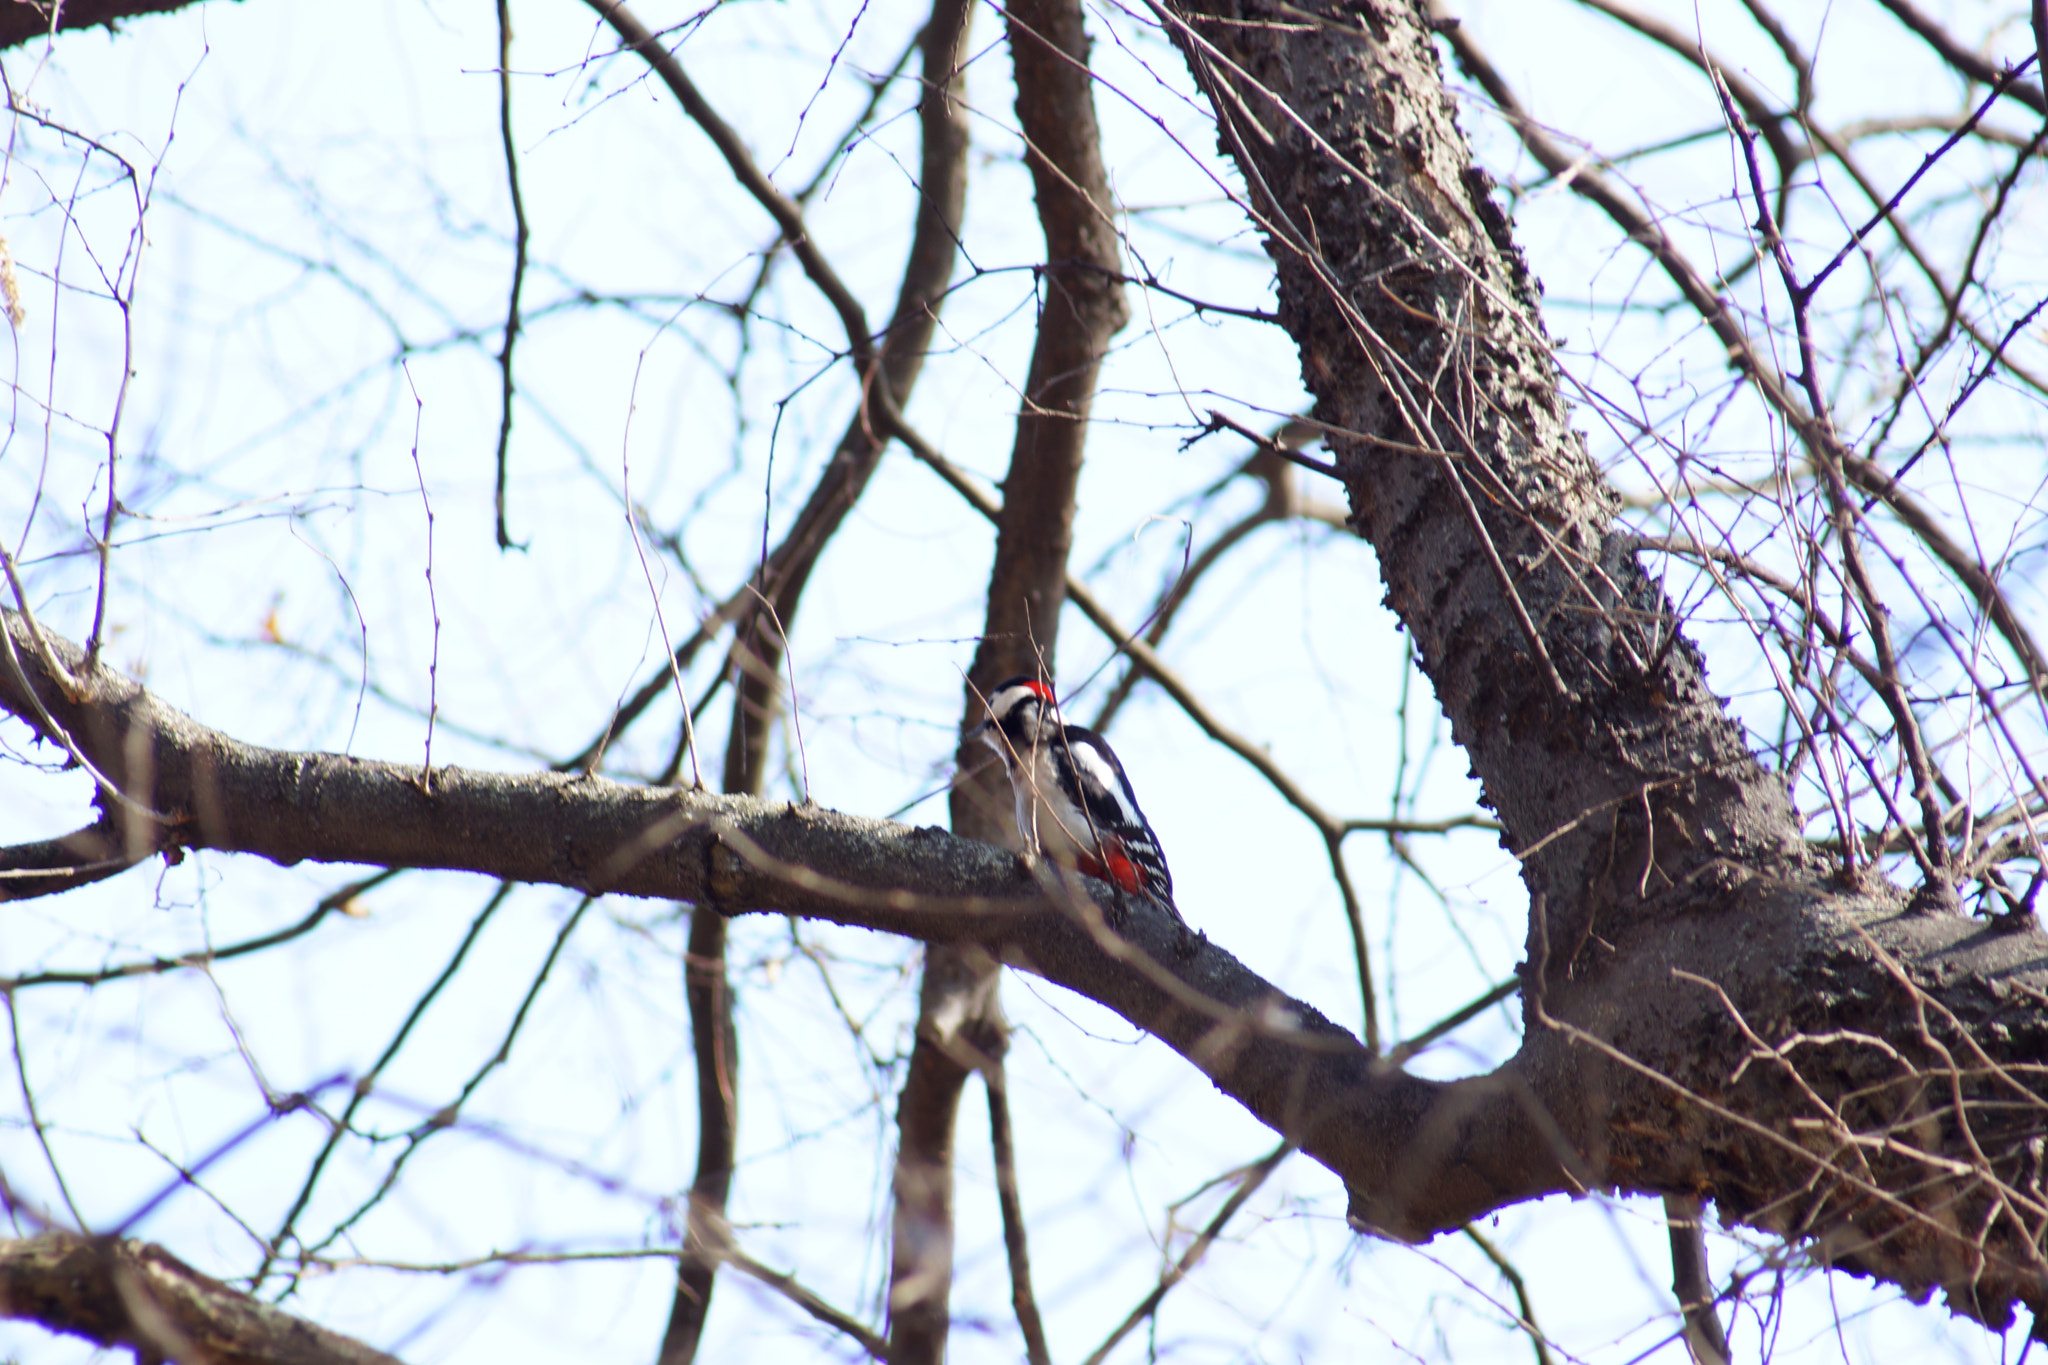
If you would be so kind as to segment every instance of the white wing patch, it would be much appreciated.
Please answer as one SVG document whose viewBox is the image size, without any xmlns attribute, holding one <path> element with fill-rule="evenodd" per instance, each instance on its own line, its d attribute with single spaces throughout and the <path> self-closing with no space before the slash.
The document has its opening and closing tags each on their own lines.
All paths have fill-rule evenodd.
<svg viewBox="0 0 2048 1365">
<path fill-rule="evenodd" d="M 1125 786 L 1120 774 L 1092 746 L 1076 744 L 1070 747 L 1071 757 L 1085 779 L 1093 782 L 1112 798 L 1119 811 L 1124 825 L 1134 828 L 1143 828 L 1144 822 Z"/>
</svg>

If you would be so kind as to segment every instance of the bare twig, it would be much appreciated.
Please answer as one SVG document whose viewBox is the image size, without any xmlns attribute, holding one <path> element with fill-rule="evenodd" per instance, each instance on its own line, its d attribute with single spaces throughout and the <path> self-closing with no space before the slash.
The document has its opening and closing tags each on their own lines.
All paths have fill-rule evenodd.
<svg viewBox="0 0 2048 1365">
<path fill-rule="evenodd" d="M 1162 1273 L 1158 1283 L 1086 1359 L 1083 1365 L 1100 1365 L 1123 1338 L 1156 1312 L 1166 1295 L 1189 1275 L 1233 1218 L 1259 1189 L 1271 1174 L 1295 1149 L 1291 1144 L 1284 1142 L 1262 1158 L 1237 1172 L 1237 1187 L 1183 1254 Z"/>
<path fill-rule="evenodd" d="M 1526 1282 L 1519 1270 L 1497 1246 L 1474 1226 L 1468 1224 L 1462 1231 L 1469 1241 L 1473 1242 L 1509 1283 L 1515 1295 L 1519 1312 L 1516 1327 L 1528 1336 L 1538 1365 L 1552 1365 L 1546 1337 L 1536 1323 Z"/>
</svg>

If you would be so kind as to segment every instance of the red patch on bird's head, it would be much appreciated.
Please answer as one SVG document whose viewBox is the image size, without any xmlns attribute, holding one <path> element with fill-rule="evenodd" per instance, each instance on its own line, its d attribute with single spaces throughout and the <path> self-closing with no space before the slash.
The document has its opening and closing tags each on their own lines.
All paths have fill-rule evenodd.
<svg viewBox="0 0 2048 1365">
<path fill-rule="evenodd" d="M 1020 675 L 1003 681 L 987 695 L 991 703 L 998 697 L 1017 689 L 1022 689 L 1036 696 L 1049 705 L 1057 706 L 1056 695 L 1049 685 L 1032 675 Z"/>
</svg>

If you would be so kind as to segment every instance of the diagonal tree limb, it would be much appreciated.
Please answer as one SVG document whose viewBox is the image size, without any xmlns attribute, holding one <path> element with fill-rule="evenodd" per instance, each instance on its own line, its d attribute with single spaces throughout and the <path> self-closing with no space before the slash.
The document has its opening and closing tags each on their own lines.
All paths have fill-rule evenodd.
<svg viewBox="0 0 2048 1365">
<path fill-rule="evenodd" d="M 1157 1284 L 1085 1360 L 1083 1365 L 1101 1365 L 1118 1343 L 1140 1324 L 1155 1314 L 1166 1295 L 1192 1272 L 1232 1219 L 1261 1187 L 1272 1173 L 1294 1150 L 1290 1144 L 1284 1142 L 1264 1157 L 1239 1171 L 1236 1188 L 1182 1255 L 1165 1270 Z"/>
<path fill-rule="evenodd" d="M 855 1318 L 830 1304 L 788 1274 L 777 1272 L 738 1251 L 727 1251 L 723 1258 L 725 1262 L 782 1295 L 815 1319 L 849 1336 L 876 1360 L 887 1360 L 887 1342 Z"/>
<path fill-rule="evenodd" d="M 806 274 L 839 316 L 857 372 L 865 385 L 873 370 L 874 348 L 863 307 L 824 256 L 806 228 L 800 206 L 771 182 L 738 134 L 704 98 L 679 61 L 621 0 L 586 0 L 618 34 L 625 48 L 643 58 L 723 155 L 734 178 L 774 220 Z"/>
<path fill-rule="evenodd" d="M 54 1331 L 82 1337 L 104 1347 L 133 1349 L 139 1359 L 205 1361 L 215 1365 L 399 1365 L 395 1357 L 261 1302 L 196 1271 L 154 1244 L 52 1231 L 27 1239 L 0 1239 L 0 1318 L 30 1319 Z"/>
<path fill-rule="evenodd" d="M 1525 1279 L 1516 1266 L 1476 1226 L 1468 1225 L 1462 1232 L 1502 1274 L 1515 1294 L 1519 1312 L 1516 1324 L 1529 1338 L 1537 1365 L 1553 1365 L 1546 1338 L 1535 1322 L 1532 1302 Z"/>
<path fill-rule="evenodd" d="M 1904 25 L 1918 36 L 1958 73 L 1970 81 L 1987 86 L 1997 86 L 2005 73 L 1957 40 L 1936 21 L 1908 0 L 1877 0 Z M 2042 90 L 2025 83 L 2014 83 L 2006 88 L 2005 94 L 2041 114 L 2048 114 L 2048 101 Z M 2048 78 L 2048 56 L 2044 56 L 2043 78 Z"/>
<path fill-rule="evenodd" d="M 174 817 L 166 841 L 272 858 L 459 868 L 497 877 L 810 917 L 979 950 L 1095 999 L 1166 1042 L 1245 1107 L 1347 1181 L 1358 1220 L 1400 1237 L 1422 1238 L 1520 1200 L 1597 1179 L 1636 1188 L 1686 1180 L 1710 1182 L 1724 1214 L 1785 1231 L 1775 1192 L 1813 1187 L 1833 1158 L 1756 1136 L 1785 1118 L 1766 1069 L 1726 1070 L 1753 1046 L 1713 1002 L 1673 993 L 1668 972 L 1677 962 L 1787 1027 L 1856 1028 L 1916 1051 L 1916 1026 L 1890 1006 L 1902 977 L 1937 1001 L 2011 1071 L 2048 1050 L 2048 1010 L 2019 1002 L 2048 999 L 2048 947 L 2036 931 L 1991 934 L 1950 916 L 1900 916 L 1895 902 L 1788 879 L 1768 858 L 1744 874 L 1732 860 L 1689 916 L 1610 926 L 1627 950 L 1579 983 L 1552 977 L 1550 941 L 1539 933 L 1523 992 L 1542 982 L 1544 1016 L 1600 1004 L 1603 1033 L 1634 1039 L 1649 1061 L 1603 1070 L 1573 1031 L 1535 1029 L 1514 1059 L 1492 1075 L 1448 1084 L 1420 1080 L 1377 1063 L 1309 1006 L 1289 999 L 1209 942 L 1181 958 L 1177 926 L 1143 905 L 1128 908 L 1124 937 L 1089 929 L 1067 887 L 1051 899 L 1008 853 L 939 832 L 701 792 L 632 788 L 602 778 L 441 770 L 428 797 L 410 765 L 256 749 L 200 725 L 104 668 L 82 674 L 88 696 L 71 703 L 49 676 L 36 684 L 57 717 L 117 774 L 145 746 L 153 796 Z M 1835 1243 L 1835 1260 L 1913 1287 L 1943 1284 L 1959 1250 L 1921 1220 L 1858 1196 L 1860 1241 Z M 1999 1224 L 1972 1256 L 1965 1308 L 1992 1321 L 2018 1299 L 2048 1306 L 2048 1278 L 2012 1259 Z M 1691 1083 L 1719 1098 L 1670 1132 L 1671 1096 Z M 1904 1176 L 1924 1169 L 1902 1156 L 1897 1199 L 1970 1199 Z M 0 678 L 0 708 L 29 720 L 36 712 Z M 1974 983 L 1996 979 L 2035 994 L 1986 999 Z M 1809 1235 L 1838 1217 L 1826 1202 L 1800 1215 Z M 1993 1163 L 2024 1157 L 2009 1136 L 1993 1138 Z M 1808 1080 L 1828 1090 L 1862 1081 L 1816 1070 Z M 82 669 L 83 650 L 58 640 L 66 664 Z M 1648 1143 L 1626 1135 L 1645 1120 L 1662 1136 Z M 1988 1012 L 2001 1018 L 1996 1034 L 1979 1029 Z M 1733 925 L 1745 951 L 1727 952 Z"/>
</svg>

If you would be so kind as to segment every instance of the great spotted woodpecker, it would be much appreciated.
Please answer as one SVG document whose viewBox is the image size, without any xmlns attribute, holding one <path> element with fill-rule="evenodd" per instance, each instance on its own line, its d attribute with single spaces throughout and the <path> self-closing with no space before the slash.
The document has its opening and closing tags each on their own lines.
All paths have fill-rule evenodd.
<svg viewBox="0 0 2048 1365">
<path fill-rule="evenodd" d="M 975 731 L 1003 761 L 1012 787 L 1017 828 L 1025 846 L 1046 858 L 1155 901 L 1186 926 L 1173 902 L 1171 875 L 1155 834 L 1140 809 L 1124 769 L 1105 740 L 1093 731 L 1063 723 L 1052 688 L 1032 676 L 1019 676 L 1003 683 L 987 696 L 989 718 Z"/>
</svg>

